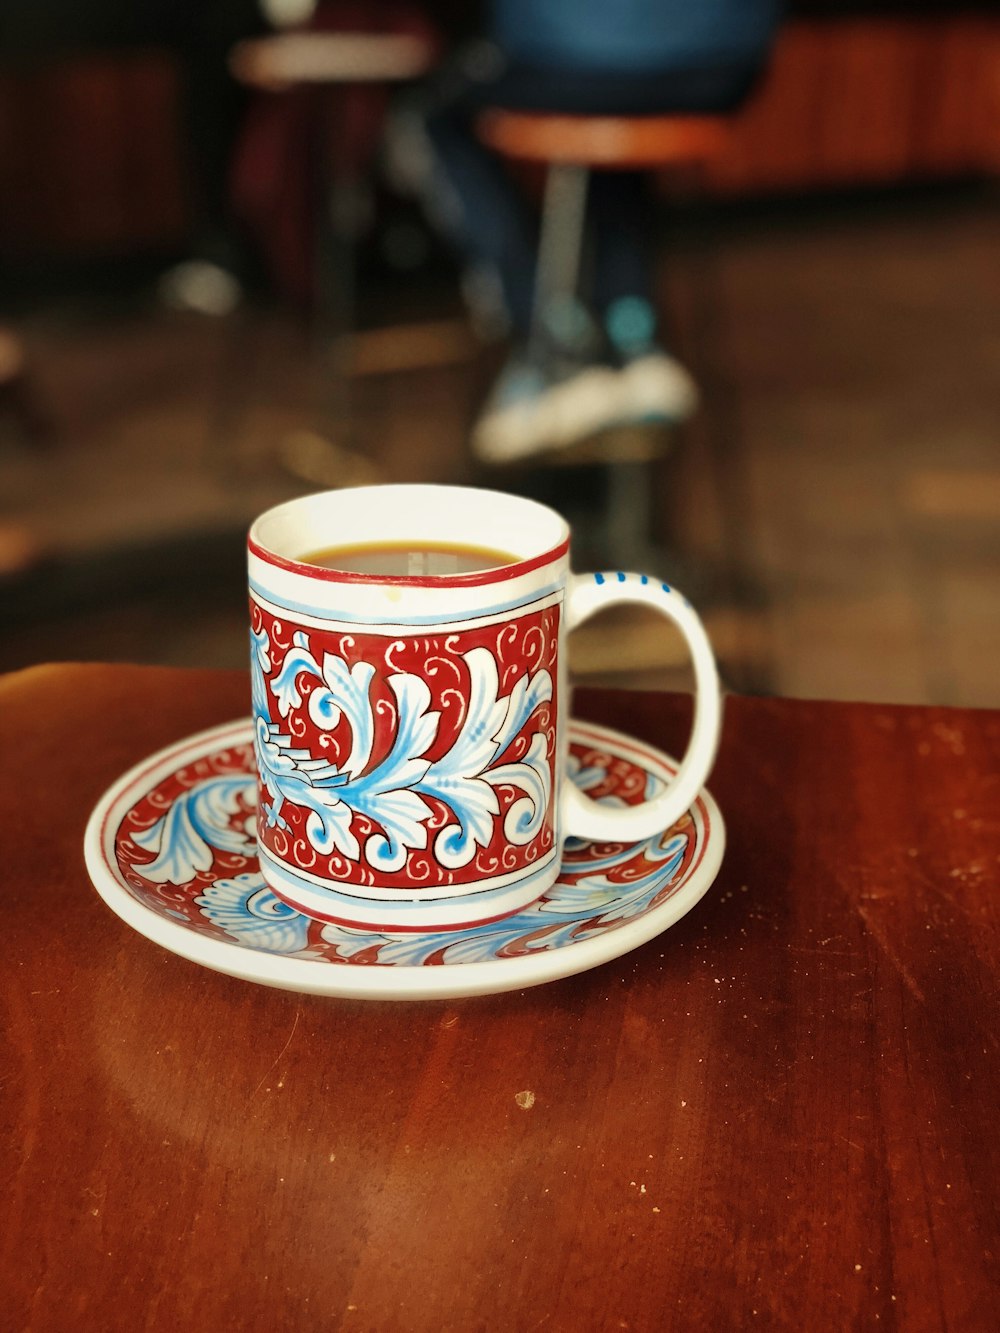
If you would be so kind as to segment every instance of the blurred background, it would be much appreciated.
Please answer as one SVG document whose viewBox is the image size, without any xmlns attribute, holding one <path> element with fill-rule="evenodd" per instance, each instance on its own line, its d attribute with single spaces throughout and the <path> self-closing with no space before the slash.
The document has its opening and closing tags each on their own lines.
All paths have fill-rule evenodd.
<svg viewBox="0 0 1000 1333">
<path fill-rule="evenodd" d="M 108 660 L 238 667 L 246 665 L 244 534 L 255 513 L 308 490 L 378 481 L 464 482 L 538 495 L 574 519 L 577 568 L 637 562 L 679 583 L 703 613 L 730 689 L 783 695 L 998 706 L 1000 651 L 1000 5 L 962 0 L 789 0 L 745 89 L 727 100 L 596 102 L 595 115 L 681 117 L 644 157 L 657 325 L 654 370 L 682 366 L 679 397 L 549 428 L 566 384 L 623 387 L 628 366 L 599 339 L 523 367 L 506 436 L 482 434 L 498 391 L 509 392 L 517 330 L 489 290 L 489 268 L 445 216 L 450 197 L 426 166 L 428 117 L 458 104 L 463 126 L 496 160 L 527 211 L 552 206 L 553 170 L 530 117 L 486 125 L 503 45 L 487 9 L 458 0 L 370 3 L 6 0 L 0 18 L 0 670 L 48 660 Z M 583 681 L 683 687 L 687 672 L 665 630 L 637 616 L 598 623 L 574 644 L 574 667 Z M 587 250 L 567 241 L 572 209 L 550 233 L 548 261 L 570 279 L 586 314 Z M 538 41 L 561 2 L 508 5 Z M 705 114 L 713 133 L 692 146 L 692 120 Z M 454 96 L 456 62 L 479 91 Z M 724 11 L 713 34 L 731 55 Z M 525 345 L 538 352 L 538 319 Z"/>
</svg>

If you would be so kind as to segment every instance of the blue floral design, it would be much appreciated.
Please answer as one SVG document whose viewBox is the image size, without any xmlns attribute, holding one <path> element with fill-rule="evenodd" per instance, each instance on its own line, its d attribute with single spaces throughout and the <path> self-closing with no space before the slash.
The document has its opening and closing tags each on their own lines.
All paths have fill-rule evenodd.
<svg viewBox="0 0 1000 1333">
<path fill-rule="evenodd" d="M 600 933 L 646 913 L 653 901 L 671 883 L 680 868 L 689 841 L 686 834 L 678 833 L 661 842 L 662 835 L 648 840 L 640 847 L 647 873 L 625 885 L 612 881 L 608 872 L 634 859 L 640 848 L 634 843 L 590 867 L 590 873 L 560 879 L 543 898 L 501 921 L 465 931 L 388 934 L 379 934 L 330 926 L 322 927 L 322 938 L 335 947 L 338 957 L 346 960 L 376 947 L 380 965 L 422 966 L 431 961 L 451 965 L 497 960 L 513 949 L 540 952 L 561 948 L 591 933 Z"/>
<path fill-rule="evenodd" d="M 193 900 L 205 917 L 241 944 L 257 949 L 280 954 L 298 953 L 306 947 L 308 940 L 309 919 L 277 898 L 270 890 L 259 873 L 245 873 L 230 879 L 217 880 Z"/>
<path fill-rule="evenodd" d="M 504 831 L 508 841 L 524 846 L 538 833 L 550 802 L 551 776 L 545 738 L 537 733 L 519 761 L 496 764 L 536 709 L 552 698 L 552 679 L 545 669 L 519 679 L 510 694 L 501 698 L 496 660 L 485 647 L 463 653 L 470 681 L 466 712 L 459 733 L 446 754 L 433 761 L 426 758 L 438 735 L 440 713 L 431 707 L 431 692 L 422 677 L 399 670 L 386 679 L 396 702 L 396 730 L 389 754 L 370 768 L 376 724 L 369 689 L 375 671 L 369 663 L 349 667 L 344 659 L 328 652 L 318 662 L 305 631 L 297 630 L 268 687 L 265 676 L 270 650 L 266 630 L 253 634 L 251 657 L 257 762 L 269 798 L 262 806 L 269 826 L 288 827 L 281 810 L 286 801 L 308 811 L 304 832 L 314 848 L 323 854 L 336 850 L 353 861 L 363 860 L 383 873 L 400 869 L 411 849 L 427 849 L 432 797 L 452 812 L 453 818 L 435 837 L 434 855 L 449 871 L 469 864 L 478 848 L 489 844 L 500 807 L 496 787 L 508 784 L 523 793 L 505 815 Z M 313 757 L 293 740 L 284 723 L 305 702 L 298 683 L 304 672 L 317 682 L 308 695 L 308 714 L 316 726 L 330 731 L 345 717 L 351 729 L 352 751 L 340 765 Z M 361 848 L 352 827 L 359 814 L 378 827 Z M 267 693 L 272 695 L 279 721 L 273 719 Z"/>
<path fill-rule="evenodd" d="M 246 806 L 252 807 L 256 794 L 256 783 L 245 774 L 231 776 L 220 776 L 202 781 L 176 798 L 165 815 L 149 828 L 132 834 L 133 841 L 143 850 L 157 853 L 153 862 L 133 864 L 133 868 L 147 880 L 157 883 L 183 884 L 212 868 L 216 849 L 244 856 L 256 855 L 256 838 L 250 827 L 232 827 L 232 818 Z"/>
</svg>

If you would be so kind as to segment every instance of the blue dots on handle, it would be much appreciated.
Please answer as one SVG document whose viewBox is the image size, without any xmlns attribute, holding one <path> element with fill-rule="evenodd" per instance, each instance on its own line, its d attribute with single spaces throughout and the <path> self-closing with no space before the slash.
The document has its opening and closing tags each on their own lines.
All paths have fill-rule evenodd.
<svg viewBox="0 0 1000 1333">
<path fill-rule="evenodd" d="M 594 572 L 593 577 L 598 586 L 603 586 L 607 581 L 607 575 L 600 572 Z M 616 571 L 614 576 L 618 583 L 625 583 L 630 576 L 624 571 Z M 649 575 L 644 574 L 636 576 L 642 585 L 648 585 L 650 581 Z M 663 582 L 659 585 L 664 593 L 671 594 L 673 590 L 670 584 Z M 681 597 L 686 605 L 691 606 L 686 598 Z"/>
</svg>

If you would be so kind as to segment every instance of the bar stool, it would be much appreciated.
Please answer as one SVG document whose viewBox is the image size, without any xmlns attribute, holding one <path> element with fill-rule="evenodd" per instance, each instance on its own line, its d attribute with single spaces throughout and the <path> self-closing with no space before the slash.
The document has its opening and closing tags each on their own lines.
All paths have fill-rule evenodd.
<svg viewBox="0 0 1000 1333">
<path fill-rule="evenodd" d="M 475 127 L 482 141 L 503 156 L 546 166 L 531 337 L 541 338 L 544 313 L 561 300 L 578 295 L 586 222 L 586 199 L 590 170 L 671 170 L 695 168 L 726 149 L 732 131 L 728 115 L 665 114 L 646 116 L 573 115 L 492 107 L 481 112 Z M 652 550 L 653 492 L 651 470 L 663 452 L 663 438 L 652 431 L 614 431 L 557 454 L 537 456 L 534 466 L 563 468 L 599 464 L 607 471 L 607 509 L 604 524 L 609 549 L 617 563 L 640 565 Z"/>
<path fill-rule="evenodd" d="M 248 40 L 235 47 L 230 62 L 234 76 L 246 86 L 264 93 L 306 89 L 314 99 L 312 134 L 315 171 L 321 183 L 322 202 L 315 233 L 316 332 L 321 363 L 327 368 L 325 408 L 318 432 L 299 432 L 279 447 L 288 470 L 315 484 L 338 485 L 380 480 L 377 468 L 363 455 L 354 451 L 350 387 L 357 351 L 355 234 L 358 216 L 363 212 L 362 185 L 344 166 L 348 156 L 341 96 L 358 87 L 384 88 L 420 78 L 433 64 L 438 54 L 431 38 L 405 32 L 299 31 Z M 410 344 L 419 335 L 410 330 Z"/>
</svg>

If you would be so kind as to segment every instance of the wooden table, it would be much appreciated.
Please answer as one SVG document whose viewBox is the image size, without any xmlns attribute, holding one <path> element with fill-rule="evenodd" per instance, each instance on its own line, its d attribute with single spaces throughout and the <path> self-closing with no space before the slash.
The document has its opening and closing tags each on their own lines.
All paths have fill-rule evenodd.
<svg viewBox="0 0 1000 1333">
<path fill-rule="evenodd" d="M 485 999 L 401 1004 L 311 998 L 234 981 L 161 950 L 120 923 L 89 886 L 80 850 L 87 813 L 114 777 L 164 743 L 248 710 L 248 682 L 239 674 L 77 666 L 40 668 L 0 679 L 4 941 L 2 975 L 0 1326 L 14 1330 L 734 1330 L 996 1329 L 1000 1118 L 997 1040 L 1000 903 L 1000 713 L 731 698 L 712 788 L 729 824 L 723 871 L 705 899 L 674 928 L 620 961 L 549 986 Z M 591 691 L 578 696 L 578 712 L 675 751 L 682 746 L 688 708 L 675 697 Z"/>
</svg>

